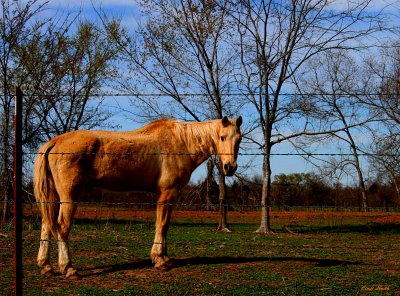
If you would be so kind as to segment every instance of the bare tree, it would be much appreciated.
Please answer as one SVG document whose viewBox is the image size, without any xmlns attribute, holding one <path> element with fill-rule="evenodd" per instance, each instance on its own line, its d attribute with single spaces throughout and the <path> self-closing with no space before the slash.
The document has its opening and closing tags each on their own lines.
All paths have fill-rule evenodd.
<svg viewBox="0 0 400 296">
<path fill-rule="evenodd" d="M 387 181 L 387 183 L 392 184 L 395 190 L 397 197 L 398 201 L 400 201 L 400 148 L 398 144 L 400 141 L 400 135 L 398 132 L 397 134 L 382 138 L 378 137 L 375 141 L 373 146 L 374 150 L 372 152 L 370 157 L 373 169 L 377 175 L 377 179 L 383 179 Z"/>
<path fill-rule="evenodd" d="M 46 68 L 46 79 L 41 81 L 41 84 L 35 91 L 40 99 L 40 104 L 36 105 L 38 114 L 46 113 L 46 117 L 41 120 L 40 130 L 49 138 L 62 133 L 80 128 L 91 129 L 95 127 L 111 127 L 107 121 L 113 115 L 102 107 L 104 96 L 101 92 L 104 86 L 117 76 L 117 70 L 114 63 L 119 49 L 111 39 L 94 24 L 86 22 L 82 22 L 77 25 L 76 32 L 70 35 L 69 30 L 45 36 L 39 44 L 26 44 L 23 54 L 27 55 L 31 62 L 35 57 L 29 56 L 29 52 L 35 52 L 45 58 L 47 54 L 40 51 L 48 44 L 56 46 L 56 52 L 42 65 L 41 69 Z M 38 66 L 34 64 L 24 65 L 27 73 L 33 74 Z M 35 76 L 30 75 L 25 78 L 35 83 Z"/>
<path fill-rule="evenodd" d="M 363 211 L 368 211 L 368 199 L 363 170 L 360 159 L 360 154 L 364 154 L 365 151 L 363 147 L 370 146 L 371 140 L 364 144 L 358 140 L 360 134 L 368 132 L 373 124 L 378 120 L 375 113 L 370 113 L 364 104 L 360 103 L 359 97 L 363 95 L 362 82 L 360 79 L 362 71 L 352 57 L 342 50 L 335 50 L 326 52 L 317 59 L 310 61 L 307 71 L 309 75 L 304 74 L 299 81 L 307 95 L 305 99 L 307 103 L 303 104 L 308 115 L 309 125 L 317 126 L 326 139 L 332 137 L 329 141 L 338 143 L 337 150 L 344 152 L 339 161 L 336 158 L 332 164 L 337 169 L 338 166 L 353 166 L 358 177 L 358 186 L 360 193 L 360 209 Z M 349 149 L 339 147 L 344 143 Z M 310 143 L 306 141 L 306 146 L 311 147 Z"/>
<path fill-rule="evenodd" d="M 254 141 L 263 152 L 263 183 L 261 207 L 261 223 L 257 232 L 264 233 L 271 231 L 270 220 L 271 164 L 270 158 L 273 146 L 284 141 L 309 132 L 307 125 L 294 132 L 293 127 L 298 127 L 302 117 L 299 111 L 299 103 L 294 96 L 284 96 L 284 92 L 293 92 L 301 68 L 307 60 L 328 50 L 336 48 L 353 49 L 362 46 L 359 41 L 382 29 L 382 19 L 378 13 L 372 13 L 367 10 L 371 1 L 357 1 L 347 3 L 346 7 L 334 6 L 333 2 L 325 0 L 280 0 L 256 1 L 244 0 L 239 2 L 236 10 L 231 12 L 238 22 L 238 31 L 240 35 L 241 73 L 238 77 L 240 84 L 244 86 L 243 92 L 254 109 L 256 115 L 254 119 L 258 122 L 262 132 L 262 138 Z"/>
<path fill-rule="evenodd" d="M 400 126 L 400 84 L 399 80 L 400 74 L 400 42 L 396 41 L 385 45 L 379 52 L 379 57 L 375 58 L 376 59 L 369 58 L 365 60 L 365 70 L 363 74 L 364 92 L 371 95 L 366 95 L 359 99 L 364 103 L 369 106 L 373 112 L 377 112 L 381 114 L 382 118 L 389 120 L 389 123 L 394 123 Z"/>
<path fill-rule="evenodd" d="M 103 84 L 113 77 L 114 71 L 113 62 L 119 48 L 95 25 L 85 22 L 78 23 L 78 18 L 69 14 L 52 16 L 48 19 L 41 17 L 48 2 L 30 1 L 24 4 L 17 1 L 5 1 L 1 3 L 3 11 L 1 48 L 4 54 L 1 59 L 2 73 L 2 82 L 1 89 L 3 93 L 1 104 L 2 108 L 1 119 L 2 124 L 3 154 L 1 166 L 2 172 L 4 208 L 2 217 L 6 217 L 8 201 L 10 199 L 12 168 L 10 157 L 12 146 L 11 125 L 13 98 L 12 88 L 16 85 L 22 86 L 24 90 L 23 144 L 25 152 L 34 152 L 41 142 L 61 133 L 80 128 L 92 128 L 96 126 L 103 126 L 110 117 L 110 113 L 101 108 L 103 98 L 99 96 L 92 96 L 98 94 Z M 34 154 L 26 153 L 28 157 Z"/>
<path fill-rule="evenodd" d="M 232 115 L 240 109 L 241 103 L 233 97 L 222 95 L 230 92 L 235 81 L 232 73 L 236 54 L 228 45 L 228 40 L 232 31 L 231 25 L 227 20 L 227 9 L 228 1 L 221 1 L 218 6 L 214 1 L 180 0 L 170 0 L 166 1 L 141 1 L 145 13 L 146 21 L 136 32 L 136 37 L 130 42 L 126 41 L 121 43 L 129 44 L 129 46 L 124 45 L 131 68 L 131 74 L 136 80 L 121 83 L 121 87 L 137 95 L 134 102 L 145 115 L 146 119 L 163 116 L 172 116 L 187 120 L 194 120 L 199 121 L 212 118 L 221 118 L 225 115 Z M 219 178 L 220 200 L 220 222 L 217 230 L 229 231 L 226 219 L 225 192 L 225 179 L 220 169 Z M 164 95 L 151 97 L 139 95 L 149 89 Z M 122 40 L 117 36 L 116 40 Z"/>
<path fill-rule="evenodd" d="M 1 183 L 0 187 L 2 200 L 4 200 L 2 216 L 3 221 L 8 217 L 9 213 L 8 201 L 11 199 L 13 170 L 12 165 L 12 145 L 13 137 L 11 133 L 12 129 L 13 108 L 15 80 L 15 53 L 20 43 L 27 38 L 31 37 L 35 30 L 30 25 L 34 18 L 43 11 L 46 2 L 36 0 L 22 1 L 0 0 L 1 11 L 0 20 L 0 57 L 1 77 L 0 92 L 1 90 L 0 101 L 1 109 L 0 113 L 1 119 L 1 129 L 0 133 L 1 141 Z M 44 21 L 35 23 L 35 27 L 39 28 L 43 25 Z"/>
<path fill-rule="evenodd" d="M 369 108 L 371 114 L 375 116 L 380 120 L 380 124 L 373 129 L 371 134 L 373 139 L 372 146 L 369 151 L 371 156 L 370 159 L 377 174 L 381 179 L 384 175 L 394 185 L 399 201 L 400 199 L 400 152 L 398 143 L 400 138 L 400 43 L 398 41 L 390 43 L 379 51 L 379 58 L 373 59 L 367 59 L 364 64 L 364 70 L 362 74 L 362 79 L 365 91 L 368 95 L 360 96 L 359 100 Z"/>
</svg>

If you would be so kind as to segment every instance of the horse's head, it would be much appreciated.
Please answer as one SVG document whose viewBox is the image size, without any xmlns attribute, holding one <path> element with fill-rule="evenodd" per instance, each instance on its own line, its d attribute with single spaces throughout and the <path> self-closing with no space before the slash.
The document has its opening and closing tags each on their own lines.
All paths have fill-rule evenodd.
<svg viewBox="0 0 400 296">
<path fill-rule="evenodd" d="M 237 168 L 237 158 L 241 136 L 240 127 L 242 123 L 242 117 L 240 116 L 235 120 L 230 119 L 226 116 L 220 121 L 221 127 L 219 130 L 218 139 L 216 145 L 216 149 L 221 161 L 224 174 L 228 176 L 233 176 Z"/>
</svg>

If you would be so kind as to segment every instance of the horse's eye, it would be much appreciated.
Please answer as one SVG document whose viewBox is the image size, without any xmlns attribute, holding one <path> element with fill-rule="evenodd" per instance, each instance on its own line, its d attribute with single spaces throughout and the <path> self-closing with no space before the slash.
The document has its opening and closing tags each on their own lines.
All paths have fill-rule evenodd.
<svg viewBox="0 0 400 296">
<path fill-rule="evenodd" d="M 225 139 L 222 135 L 221 137 L 221 141 L 224 141 Z"/>
</svg>

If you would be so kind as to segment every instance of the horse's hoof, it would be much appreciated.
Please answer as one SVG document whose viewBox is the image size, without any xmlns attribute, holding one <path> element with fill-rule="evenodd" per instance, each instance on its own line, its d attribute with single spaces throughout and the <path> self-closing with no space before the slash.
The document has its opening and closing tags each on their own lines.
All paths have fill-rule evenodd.
<svg viewBox="0 0 400 296">
<path fill-rule="evenodd" d="M 163 271 L 167 271 L 173 268 L 174 265 L 173 264 L 170 260 L 169 262 L 167 262 L 163 264 L 160 266 L 155 266 L 158 270 Z"/>
<path fill-rule="evenodd" d="M 171 269 L 173 265 L 168 256 L 158 256 L 154 258 L 153 259 L 154 267 L 160 270 L 165 271 Z"/>
<path fill-rule="evenodd" d="M 155 265 L 154 267 L 159 270 L 163 271 L 167 271 L 171 269 L 174 265 L 173 264 L 169 259 L 168 257 L 168 261 L 158 261 Z"/>
<path fill-rule="evenodd" d="M 43 270 L 42 269 L 41 274 L 47 277 L 54 276 L 55 274 L 55 272 L 51 269 L 47 270 Z"/>
<path fill-rule="evenodd" d="M 67 276 L 65 277 L 72 280 L 76 280 L 80 279 L 80 275 L 77 273 L 75 273 L 75 274 Z"/>
<path fill-rule="evenodd" d="M 75 269 L 71 268 L 69 268 L 65 276 L 65 277 L 69 279 L 76 280 L 80 278 L 79 274 L 78 273 Z"/>
</svg>

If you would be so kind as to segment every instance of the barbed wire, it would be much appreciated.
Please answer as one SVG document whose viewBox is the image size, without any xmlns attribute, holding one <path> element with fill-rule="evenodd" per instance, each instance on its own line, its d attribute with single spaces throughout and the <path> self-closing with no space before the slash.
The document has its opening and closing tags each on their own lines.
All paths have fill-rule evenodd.
<svg viewBox="0 0 400 296">
<path fill-rule="evenodd" d="M 123 155 L 134 156 L 147 156 L 145 155 L 153 156 L 164 155 L 181 156 L 193 156 L 204 155 L 204 153 L 175 152 L 81 152 L 83 151 L 70 152 L 65 152 L 23 152 L 24 155 L 112 155 L 119 156 Z M 237 153 L 221 153 L 218 155 L 225 156 L 233 155 L 244 156 L 264 156 L 268 155 L 273 156 L 304 156 L 308 157 L 317 156 L 354 156 L 354 153 L 340 153 L 336 152 L 318 153 L 310 153 L 302 152 L 296 153 L 292 152 L 282 153 L 274 153 L 252 152 L 241 152 Z M 364 153 L 357 153 L 357 156 L 365 156 L 370 157 L 370 156 L 393 157 L 399 157 L 399 155 L 393 154 L 368 153 L 362 152 Z M 4 154 L 4 152 L 0 152 L 0 156 Z"/>
<path fill-rule="evenodd" d="M 206 210 L 207 207 L 220 207 L 219 203 L 212 204 L 200 203 L 175 202 L 171 203 L 161 202 L 120 202 L 98 201 L 27 201 L 25 200 L 21 202 L 26 205 L 55 204 L 55 205 L 68 204 L 88 206 L 97 206 L 102 205 L 119 207 L 117 206 L 128 207 L 136 206 L 137 211 L 143 210 L 152 211 L 158 206 L 165 206 L 172 207 L 178 210 L 188 208 L 194 209 L 192 211 L 196 211 L 217 212 L 213 210 Z M 227 202 L 221 206 L 232 209 L 232 211 L 239 209 L 245 212 L 252 209 L 257 210 L 265 209 L 280 210 L 282 209 L 286 211 L 295 210 L 293 211 L 310 210 L 326 210 L 338 212 L 343 211 L 359 211 L 361 206 L 325 205 L 289 205 L 284 203 L 271 205 L 251 204 L 245 204 L 231 203 Z M 375 211 L 382 212 L 382 211 L 389 212 L 400 212 L 400 207 L 369 206 L 368 208 L 371 212 Z M 15 201 L 11 200 L 5 201 L 1 199 L 0 204 L 8 203 L 8 204 L 13 205 Z M 33 193 L 25 192 L 31 196 L 35 196 Z"/>
<path fill-rule="evenodd" d="M 379 252 L 386 251 L 384 252 L 400 251 L 400 247 L 398 245 L 394 245 L 391 247 L 372 247 L 364 245 L 343 245 L 345 244 L 337 245 L 311 244 L 304 244 L 298 245 L 294 244 L 272 243 L 269 241 L 256 241 L 256 240 L 241 242 L 230 242 L 226 240 L 218 242 L 192 242 L 194 241 L 186 242 L 168 241 L 164 243 L 160 243 L 149 240 L 111 240 L 107 239 L 107 244 L 111 246 L 148 246 L 165 244 L 167 246 L 188 247 L 186 246 L 196 247 L 200 246 L 205 247 L 219 248 L 232 247 L 243 247 L 252 246 L 257 247 L 264 246 L 273 249 L 305 249 L 303 250 L 312 249 L 332 249 L 341 250 L 356 249 L 362 251 Z M 104 245 L 105 241 L 91 237 L 90 240 L 76 240 L 72 239 L 68 240 L 48 239 L 50 240 L 42 239 L 35 239 L 33 238 L 23 239 L 23 243 L 29 243 L 48 242 L 52 244 L 56 244 L 60 242 L 66 242 L 70 244 L 79 244 L 89 242 L 95 244 Z M 306 236 L 306 234 L 285 231 L 291 235 L 302 236 Z M 5 242 L 7 241 L 11 244 L 14 240 L 6 238 L 7 239 L 0 239 L 0 241 Z M 149 235 L 154 234 L 149 232 Z"/>
<path fill-rule="evenodd" d="M 163 243 L 150 240 L 113 240 L 107 239 L 107 243 L 111 246 L 120 246 L 124 245 L 135 246 L 139 245 L 142 246 L 150 246 L 159 244 L 159 245 L 163 244 L 171 246 L 180 246 L 178 247 L 192 246 L 197 247 L 197 246 L 221 248 L 228 247 L 253 246 L 265 246 L 269 248 L 298 249 L 345 249 L 343 250 L 354 249 L 365 251 L 384 251 L 388 252 L 393 251 L 400 251 L 400 246 L 396 244 L 389 247 L 373 247 L 364 245 L 344 244 L 337 245 L 315 244 L 302 244 L 298 245 L 296 244 L 272 243 L 269 241 L 256 241 L 254 238 L 250 241 L 230 242 L 226 240 L 218 242 L 209 242 L 205 241 L 199 242 L 187 241 L 189 242 L 169 241 Z M 49 239 L 35 239 L 33 238 L 23 239 L 23 242 L 33 243 L 40 242 L 47 242 L 51 243 L 66 242 L 74 244 L 78 244 L 87 242 L 104 245 L 104 240 L 94 239 L 91 236 L 90 240 L 86 240 L 80 239 L 76 240 L 72 239 L 67 240 Z M 291 235 L 304 236 L 308 234 L 288 232 L 285 227 L 281 230 Z M 0 239 L 0 241 L 12 243 L 13 239 L 8 237 Z M 153 235 L 153 232 L 149 232 L 148 235 Z M 245 231 L 242 231 L 238 234 L 245 233 Z M 257 237 L 256 232 L 254 237 Z"/>
<path fill-rule="evenodd" d="M 90 94 L 90 96 L 99 97 L 136 97 L 140 96 L 145 97 L 169 97 L 177 95 L 180 96 L 199 96 L 208 97 L 211 95 L 207 93 L 179 93 L 175 94 L 165 93 L 146 93 L 142 92 L 130 93 L 121 93 L 106 92 L 102 93 L 96 93 Z M 333 93 L 323 92 L 296 93 L 292 92 L 283 92 L 278 94 L 280 96 L 297 96 L 301 97 L 308 96 L 343 96 L 348 97 L 352 96 L 356 97 L 361 96 L 398 96 L 394 93 L 382 93 L 352 92 Z M 274 93 L 268 93 L 253 92 L 251 93 L 246 91 L 242 92 L 238 91 L 239 92 L 221 93 L 221 96 L 250 96 L 254 95 L 257 96 L 261 95 L 272 96 L 277 95 Z M 85 94 L 81 96 L 86 96 Z"/>
<path fill-rule="evenodd" d="M 78 97 L 122 97 L 161 97 L 184 96 L 193 96 L 208 97 L 211 95 L 207 93 L 191 93 L 187 92 L 170 94 L 172 93 L 156 93 L 134 92 L 101 92 L 88 94 L 80 94 L 78 93 L 74 94 L 70 93 L 58 94 L 47 94 L 41 95 L 35 94 L 31 94 L 25 91 L 22 96 L 31 97 L 52 97 L 50 98 L 71 96 Z M 300 97 L 309 96 L 341 96 L 348 97 L 355 96 L 353 97 L 366 96 L 395 96 L 398 94 L 392 93 L 383 93 L 373 92 L 369 93 L 365 92 L 344 92 L 340 93 L 318 92 L 304 92 L 300 93 L 290 92 L 282 92 L 277 95 L 282 96 L 302 96 Z M 240 91 L 236 91 L 238 92 L 221 93 L 220 96 L 260 96 L 258 95 L 273 96 L 277 94 L 273 93 L 264 93 L 256 92 Z M 14 93 L 10 93 L 9 97 L 14 97 Z M 5 97 L 5 94 L 0 94 L 0 97 Z"/>
</svg>

